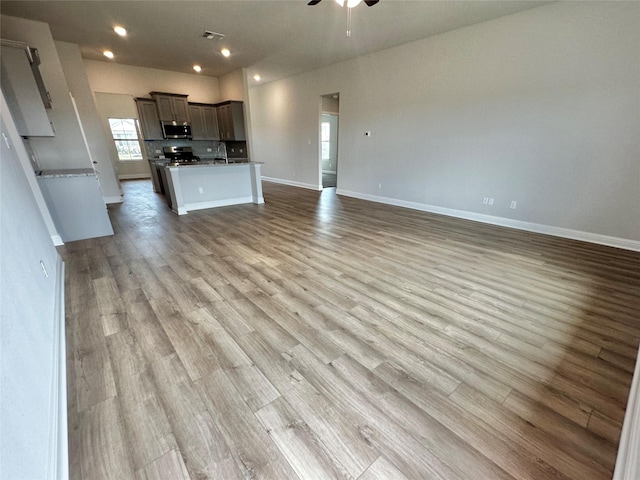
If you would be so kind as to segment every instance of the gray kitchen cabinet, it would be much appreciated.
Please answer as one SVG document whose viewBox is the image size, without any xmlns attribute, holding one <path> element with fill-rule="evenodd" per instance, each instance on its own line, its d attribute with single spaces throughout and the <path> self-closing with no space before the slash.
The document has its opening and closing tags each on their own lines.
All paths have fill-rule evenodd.
<svg viewBox="0 0 640 480">
<path fill-rule="evenodd" d="M 189 103 L 189 110 L 191 121 L 193 140 L 220 140 L 215 106 L 210 104 Z"/>
<path fill-rule="evenodd" d="M 200 106 L 189 103 L 189 110 L 191 121 L 192 140 L 204 140 L 205 136 L 204 125 Z"/>
<path fill-rule="evenodd" d="M 157 107 L 159 119 L 161 121 L 175 121 L 179 123 L 190 122 L 189 109 L 187 99 L 187 95 L 174 94 L 158 92 L 150 92 L 151 97 L 155 100 Z"/>
<path fill-rule="evenodd" d="M 226 101 L 215 105 L 216 109 L 218 123 L 218 127 L 220 134 L 220 140 L 225 141 L 246 141 L 244 119 L 243 102 L 239 101 Z"/>
<path fill-rule="evenodd" d="M 0 60 L 1 87 L 12 115 L 15 121 L 19 134 L 26 137 L 35 136 L 41 136 L 45 137 L 54 136 L 54 131 L 45 108 L 51 108 L 51 101 L 44 85 L 38 67 L 40 62 L 36 49 L 32 48 L 25 44 L 6 40 L 2 40 Z"/>
<path fill-rule="evenodd" d="M 162 131 L 157 109 L 156 102 L 153 100 L 142 98 L 136 98 L 136 101 L 143 138 L 146 140 L 159 140 L 163 139 Z"/>
<path fill-rule="evenodd" d="M 90 169 L 48 170 L 43 171 L 37 178 L 39 186 L 57 230 L 64 242 L 68 242 L 111 235 L 114 234 L 100 187 L 95 171 Z"/>
<path fill-rule="evenodd" d="M 202 114 L 204 122 L 206 135 L 208 140 L 220 140 L 219 130 L 217 118 L 216 108 L 212 105 L 206 105 L 202 107 Z"/>
</svg>

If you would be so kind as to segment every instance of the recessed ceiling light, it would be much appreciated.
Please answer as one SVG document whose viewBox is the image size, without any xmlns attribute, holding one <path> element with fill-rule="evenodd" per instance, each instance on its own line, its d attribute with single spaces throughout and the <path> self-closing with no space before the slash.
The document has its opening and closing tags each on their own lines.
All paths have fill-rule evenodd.
<svg viewBox="0 0 640 480">
<path fill-rule="evenodd" d="M 254 80 L 258 82 L 261 80 L 261 76 L 258 74 L 257 74 L 253 76 Z"/>
<path fill-rule="evenodd" d="M 114 26 L 114 32 L 123 37 L 127 35 L 127 31 L 124 27 L 120 26 L 116 26 L 115 28 Z"/>
<path fill-rule="evenodd" d="M 105 50 L 104 52 L 103 50 L 103 55 L 108 58 L 111 59 L 115 58 L 114 57 L 114 53 L 113 52 L 109 50 Z"/>
<path fill-rule="evenodd" d="M 195 65 L 193 66 L 193 70 L 194 70 L 199 73 L 202 69 L 200 65 Z"/>
<path fill-rule="evenodd" d="M 225 48 L 221 49 L 221 54 L 225 57 L 229 57 L 231 53 L 229 49 Z"/>
</svg>

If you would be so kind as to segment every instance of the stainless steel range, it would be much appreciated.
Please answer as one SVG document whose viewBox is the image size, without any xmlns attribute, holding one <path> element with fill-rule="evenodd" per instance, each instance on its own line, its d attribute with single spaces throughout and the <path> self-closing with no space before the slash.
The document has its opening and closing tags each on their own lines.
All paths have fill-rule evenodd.
<svg viewBox="0 0 640 480">
<path fill-rule="evenodd" d="M 163 153 L 165 157 L 175 163 L 191 163 L 199 161 L 199 157 L 195 156 L 193 153 L 192 147 L 167 146 L 163 148 Z"/>
</svg>

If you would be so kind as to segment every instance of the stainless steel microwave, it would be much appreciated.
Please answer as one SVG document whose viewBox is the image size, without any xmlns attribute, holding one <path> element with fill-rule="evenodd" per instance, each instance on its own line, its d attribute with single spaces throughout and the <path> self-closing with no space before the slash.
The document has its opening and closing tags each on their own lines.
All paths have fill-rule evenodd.
<svg viewBox="0 0 640 480">
<path fill-rule="evenodd" d="M 192 139 L 192 132 L 190 123 L 186 122 L 181 123 L 174 121 L 161 121 L 162 129 L 164 138 L 169 139 Z"/>
</svg>

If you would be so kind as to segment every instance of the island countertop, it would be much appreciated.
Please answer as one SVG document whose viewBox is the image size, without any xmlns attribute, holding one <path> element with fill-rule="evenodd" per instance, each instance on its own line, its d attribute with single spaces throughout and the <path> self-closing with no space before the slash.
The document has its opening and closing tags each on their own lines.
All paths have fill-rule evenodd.
<svg viewBox="0 0 640 480">
<path fill-rule="evenodd" d="M 170 162 L 162 166 L 166 168 L 184 168 L 207 167 L 232 167 L 236 166 L 257 165 L 261 165 L 265 162 L 241 162 L 221 163 L 220 161 L 206 160 L 199 160 L 201 161 L 186 163 L 180 163 Z"/>
</svg>

